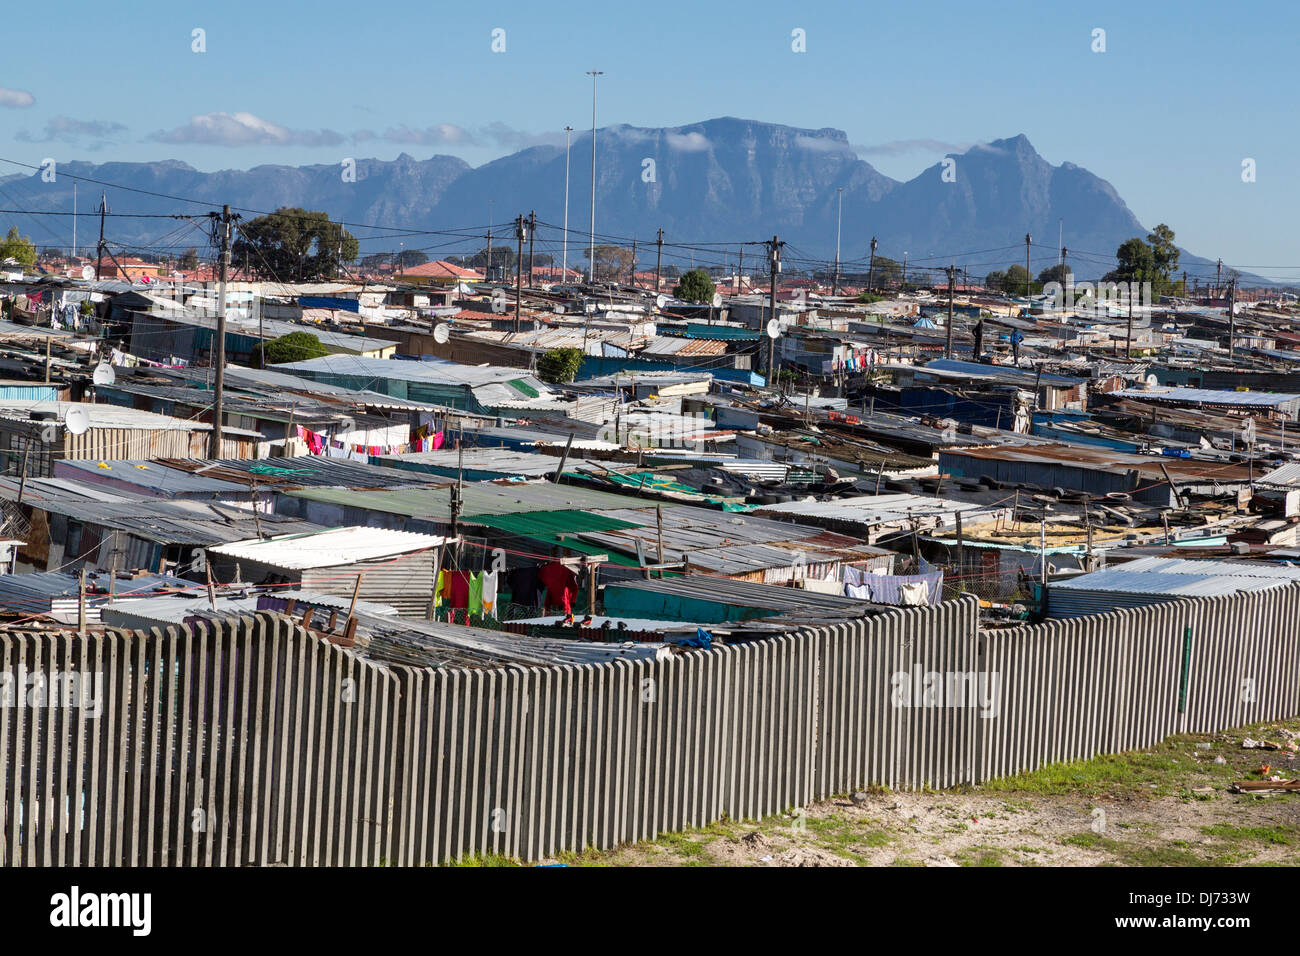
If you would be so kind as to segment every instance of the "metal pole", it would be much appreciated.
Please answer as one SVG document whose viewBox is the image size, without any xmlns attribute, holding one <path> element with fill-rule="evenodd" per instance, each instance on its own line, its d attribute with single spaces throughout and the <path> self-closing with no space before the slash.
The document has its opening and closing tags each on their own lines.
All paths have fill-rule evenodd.
<svg viewBox="0 0 1300 956">
<path fill-rule="evenodd" d="M 229 204 L 223 206 L 220 221 L 220 247 L 218 286 L 218 309 L 214 356 L 214 392 L 215 390 L 211 456 L 214 460 L 221 458 L 223 449 L 224 381 L 224 369 L 226 361 L 226 291 L 227 275 L 230 259 L 231 213 Z"/>
<path fill-rule="evenodd" d="M 840 270 L 841 233 L 842 219 L 842 199 L 843 187 L 837 188 L 838 199 L 837 230 L 835 264 L 832 295 L 837 295 Z"/>
<path fill-rule="evenodd" d="M 591 195 L 589 249 L 589 262 L 588 283 L 594 283 L 594 265 L 595 257 L 594 234 L 596 199 L 596 87 L 598 75 L 603 75 L 603 71 L 591 70 L 586 73 L 593 78 L 591 164 Z"/>
<path fill-rule="evenodd" d="M 562 245 L 562 265 L 561 282 L 567 281 L 567 243 L 569 202 L 570 160 L 571 134 L 574 129 L 570 126 L 566 126 L 566 155 Z"/>
</svg>

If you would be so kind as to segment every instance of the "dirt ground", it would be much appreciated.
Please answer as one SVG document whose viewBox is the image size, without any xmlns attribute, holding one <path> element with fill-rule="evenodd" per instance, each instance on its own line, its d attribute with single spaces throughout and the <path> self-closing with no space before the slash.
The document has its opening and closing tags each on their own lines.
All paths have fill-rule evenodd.
<svg viewBox="0 0 1300 956">
<path fill-rule="evenodd" d="M 1233 780 L 1264 780 L 1263 770 L 1289 780 L 1300 774 L 1300 719 L 1259 725 L 1211 736 L 1178 736 L 1147 750 L 1052 766 L 975 788 L 938 792 L 860 791 L 759 821 L 722 821 L 705 828 L 606 851 L 564 855 L 554 861 L 571 865 L 648 866 L 893 866 L 1300 865 L 1300 794 L 1242 795 L 1229 790 Z M 1279 743 L 1281 751 L 1245 747 L 1242 742 L 1261 739 Z"/>
</svg>

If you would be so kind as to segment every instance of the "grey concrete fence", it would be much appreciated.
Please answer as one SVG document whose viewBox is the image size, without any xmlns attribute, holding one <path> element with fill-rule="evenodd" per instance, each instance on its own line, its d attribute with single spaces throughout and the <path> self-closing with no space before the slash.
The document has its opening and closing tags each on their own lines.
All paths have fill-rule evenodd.
<svg viewBox="0 0 1300 956">
<path fill-rule="evenodd" d="M 1147 746 L 1174 732 L 1208 731 L 1300 714 L 1300 584 L 1225 598 L 1205 598 L 1027 627 L 980 632 L 973 598 L 656 662 L 471 671 L 380 666 L 314 636 L 287 618 L 271 614 L 146 632 L 109 631 L 102 636 L 0 631 L 0 863 L 7 865 L 419 865 L 490 852 L 538 860 L 565 850 L 608 847 L 720 819 L 761 817 L 856 787 L 937 788 L 982 781 L 1055 762 Z"/>
</svg>

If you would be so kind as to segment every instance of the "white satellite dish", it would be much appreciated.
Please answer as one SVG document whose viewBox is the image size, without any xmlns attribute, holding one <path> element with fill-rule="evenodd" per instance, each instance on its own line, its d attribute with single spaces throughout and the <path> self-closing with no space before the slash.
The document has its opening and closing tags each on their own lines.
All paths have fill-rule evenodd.
<svg viewBox="0 0 1300 956">
<path fill-rule="evenodd" d="M 444 323 L 440 323 L 435 326 L 433 330 L 433 337 L 435 342 L 439 344 L 444 344 L 449 341 L 450 334 L 448 325 Z"/>
<path fill-rule="evenodd" d="M 336 434 L 342 434 L 351 433 L 355 428 L 355 420 L 349 416 L 342 416 L 336 427 Z"/>
<path fill-rule="evenodd" d="M 85 408 L 77 407 L 69 409 L 65 417 L 65 423 L 68 430 L 75 435 L 79 435 L 84 433 L 90 429 L 90 414 Z"/>
<path fill-rule="evenodd" d="M 93 374 L 93 383 L 98 386 L 112 386 L 115 382 L 115 372 L 112 366 L 101 361 L 96 367 Z"/>
<path fill-rule="evenodd" d="M 655 300 L 656 308 L 663 309 L 666 305 L 668 301 L 668 297 L 663 294 L 658 294 Z"/>
<path fill-rule="evenodd" d="M 84 265 L 81 271 L 81 277 L 85 280 L 92 280 L 95 276 L 95 269 L 89 265 Z"/>
<path fill-rule="evenodd" d="M 58 434 L 58 426 L 54 424 L 50 424 L 43 427 L 40 434 L 41 441 L 47 444 L 51 444 L 57 440 Z"/>
<path fill-rule="evenodd" d="M 720 293 L 715 292 L 712 298 L 712 307 L 716 308 L 721 306 L 722 302 L 722 297 Z"/>
<path fill-rule="evenodd" d="M 779 321 L 775 318 L 771 318 L 766 325 L 766 333 L 769 338 L 774 339 L 779 337 L 781 329 Z"/>
<path fill-rule="evenodd" d="M 1153 388 L 1158 385 L 1158 379 L 1156 375 L 1152 374 L 1146 376 L 1145 382 L 1148 388 Z"/>
</svg>

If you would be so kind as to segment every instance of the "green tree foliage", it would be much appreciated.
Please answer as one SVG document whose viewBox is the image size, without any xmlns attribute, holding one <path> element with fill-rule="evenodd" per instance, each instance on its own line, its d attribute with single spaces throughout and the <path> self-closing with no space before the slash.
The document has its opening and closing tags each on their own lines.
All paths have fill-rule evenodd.
<svg viewBox="0 0 1300 956">
<path fill-rule="evenodd" d="M 1171 228 L 1162 223 L 1157 225 L 1148 235 L 1146 240 L 1152 249 L 1155 268 L 1167 281 L 1178 268 L 1180 256 L 1180 251 L 1174 243 L 1175 235 Z"/>
<path fill-rule="evenodd" d="M 1133 237 L 1123 242 L 1116 251 L 1117 267 L 1103 277 L 1103 281 L 1112 282 L 1142 282 L 1149 281 L 1153 283 L 1153 290 L 1157 291 L 1156 284 L 1159 277 L 1154 250 L 1149 244 L 1139 237 Z"/>
<path fill-rule="evenodd" d="M 397 261 L 399 268 L 405 269 L 410 268 L 424 264 L 430 261 L 429 256 L 423 252 L 418 250 L 403 250 L 397 256 Z"/>
<path fill-rule="evenodd" d="M 255 367 L 261 367 L 307 360 L 332 354 L 319 340 L 316 335 L 306 332 L 293 332 L 275 339 L 261 343 L 252 350 L 251 359 Z"/>
<path fill-rule="evenodd" d="M 546 351 L 537 361 L 537 374 L 543 381 L 554 384 L 566 384 L 573 381 L 583 360 L 583 352 L 576 348 L 559 348 Z"/>
<path fill-rule="evenodd" d="M 0 261 L 12 259 L 25 268 L 29 269 L 35 266 L 37 259 L 37 252 L 35 244 L 27 237 L 21 237 L 15 225 L 10 228 L 4 240 L 0 242 Z"/>
<path fill-rule="evenodd" d="M 340 225 L 331 221 L 326 213 L 282 206 L 273 213 L 254 219 L 238 228 L 233 250 L 235 259 L 247 262 L 251 271 L 262 278 L 284 281 L 306 281 L 333 278 L 341 271 L 341 264 L 356 259 L 358 252 L 358 241 Z"/>
<path fill-rule="evenodd" d="M 199 263 L 197 247 L 188 247 L 179 257 L 177 264 L 179 270 L 185 272 L 191 272 L 197 269 Z"/>
<path fill-rule="evenodd" d="M 716 290 L 714 282 L 706 271 L 702 269 L 694 269 L 685 273 L 678 284 L 674 287 L 673 295 L 678 298 L 687 301 L 710 305 Z"/>
<path fill-rule="evenodd" d="M 1002 270 L 994 270 L 986 275 L 984 283 L 986 289 L 993 292 L 999 292 L 1004 291 L 1006 278 L 1006 273 Z"/>
<path fill-rule="evenodd" d="M 902 269 L 901 264 L 894 260 L 883 256 L 877 256 L 874 260 L 874 266 L 870 269 L 872 288 L 887 289 L 901 283 L 902 277 Z"/>
<path fill-rule="evenodd" d="M 1036 280 L 1041 287 L 1051 282 L 1056 282 L 1064 286 L 1069 283 L 1072 272 L 1067 265 L 1058 264 L 1046 268 L 1041 271 Z"/>
</svg>

